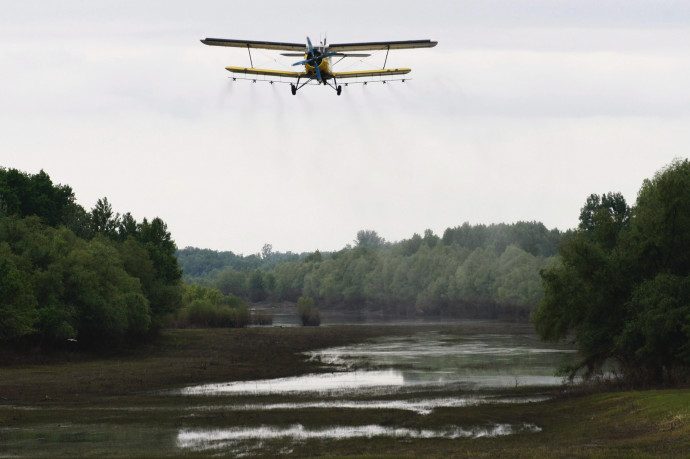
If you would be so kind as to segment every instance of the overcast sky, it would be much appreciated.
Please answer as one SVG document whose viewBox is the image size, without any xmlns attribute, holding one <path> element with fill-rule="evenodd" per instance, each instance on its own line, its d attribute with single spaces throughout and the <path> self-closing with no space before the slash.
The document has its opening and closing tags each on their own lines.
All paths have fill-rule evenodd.
<svg viewBox="0 0 690 459">
<path fill-rule="evenodd" d="M 563 230 L 577 226 L 579 211 L 588 194 L 621 191 L 631 205 L 643 180 L 690 150 L 690 1 L 614 1 L 483 1 L 477 0 L 308 2 L 299 0 L 251 2 L 211 1 L 0 1 L 0 166 L 35 173 L 44 169 L 56 183 L 71 185 L 80 204 L 90 210 L 98 198 L 107 197 L 117 212 L 165 220 L 179 248 L 190 246 L 252 254 L 269 242 L 276 251 L 338 250 L 353 241 L 359 229 L 373 229 L 389 241 L 400 241 L 428 228 L 441 235 L 448 226 L 535 221 Z M 206 37 L 303 42 L 308 34 L 315 42 L 326 33 L 329 42 L 429 39 L 440 41 L 437 48 L 390 52 L 388 67 L 412 67 L 411 82 L 347 87 L 339 98 L 332 89 L 312 86 L 292 96 L 288 86 L 230 80 L 226 65 L 250 65 L 245 50 L 205 46 L 198 41 Z M 268 51 L 253 53 L 254 66 L 285 69 L 293 62 Z M 366 61 L 371 68 L 381 67 L 385 56 L 379 52 Z"/>
</svg>

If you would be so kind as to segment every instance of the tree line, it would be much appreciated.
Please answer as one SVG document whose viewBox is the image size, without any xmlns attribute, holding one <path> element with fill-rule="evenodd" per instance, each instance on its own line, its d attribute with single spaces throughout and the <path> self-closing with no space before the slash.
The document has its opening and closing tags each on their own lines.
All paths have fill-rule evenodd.
<svg viewBox="0 0 690 459">
<path fill-rule="evenodd" d="M 130 339 L 140 339 L 162 327 L 166 317 L 180 309 L 182 296 L 181 281 L 182 273 L 175 255 L 176 247 L 164 221 L 159 218 L 137 222 L 130 213 L 120 215 L 114 212 L 107 198 L 99 199 L 93 210 L 87 211 L 76 203 L 72 189 L 66 185 L 55 185 L 44 171 L 32 175 L 13 169 L 0 168 L 0 342 L 28 342 L 51 346 L 73 340 L 94 345 L 116 345 Z"/>
<path fill-rule="evenodd" d="M 265 250 L 250 259 L 261 262 L 249 269 L 241 269 L 237 256 L 190 248 L 177 251 L 181 266 L 186 270 L 186 261 L 203 255 L 215 260 L 225 258 L 236 264 L 205 270 L 208 275 L 196 277 L 195 281 L 218 289 L 225 294 L 231 294 L 253 301 L 271 300 L 296 302 L 301 297 L 310 297 L 323 309 L 361 309 L 395 315 L 443 315 L 464 317 L 526 319 L 542 297 L 539 270 L 552 264 L 563 234 L 536 222 L 519 222 L 514 224 L 474 225 L 465 224 L 447 229 L 441 238 L 428 229 L 423 235 L 415 234 L 409 239 L 394 243 L 387 242 L 373 230 L 361 230 L 352 244 L 337 252 L 294 255 L 275 254 Z"/>
</svg>

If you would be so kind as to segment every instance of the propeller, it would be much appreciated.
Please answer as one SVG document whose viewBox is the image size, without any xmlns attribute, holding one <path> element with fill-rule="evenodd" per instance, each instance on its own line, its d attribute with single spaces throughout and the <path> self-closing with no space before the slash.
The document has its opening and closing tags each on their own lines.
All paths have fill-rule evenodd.
<svg viewBox="0 0 690 459">
<path fill-rule="evenodd" d="M 338 54 L 334 52 L 329 52 L 322 54 L 317 55 L 314 49 L 309 37 L 307 37 L 308 52 L 307 55 L 308 59 L 303 60 L 292 64 L 293 66 L 300 65 L 313 65 L 317 76 L 317 80 L 320 82 L 322 81 L 321 74 L 319 67 L 323 59 Z"/>
</svg>

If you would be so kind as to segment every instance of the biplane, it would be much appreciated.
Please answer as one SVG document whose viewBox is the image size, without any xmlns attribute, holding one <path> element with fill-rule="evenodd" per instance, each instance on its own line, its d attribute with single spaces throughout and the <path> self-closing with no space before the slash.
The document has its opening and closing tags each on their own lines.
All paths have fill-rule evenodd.
<svg viewBox="0 0 690 459">
<path fill-rule="evenodd" d="M 361 79 L 356 82 L 368 83 L 367 78 L 377 78 L 385 83 L 387 78 L 408 74 L 412 70 L 408 68 L 385 68 L 390 50 L 421 48 L 429 48 L 437 45 L 437 41 L 425 40 L 419 40 L 376 42 L 344 43 L 328 45 L 325 40 L 317 46 L 313 46 L 311 40 L 307 36 L 306 44 L 243 40 L 212 38 L 207 38 L 200 41 L 207 45 L 246 48 L 249 54 L 250 67 L 239 67 L 229 66 L 225 69 L 235 74 L 240 74 L 242 78 L 255 80 L 256 75 L 278 78 L 284 77 L 297 80 L 290 83 L 292 95 L 295 95 L 299 89 L 310 83 L 322 84 L 333 88 L 339 96 L 342 90 L 342 86 L 338 84 L 338 80 Z M 251 49 L 264 49 L 285 51 L 280 55 L 290 57 L 301 57 L 301 60 L 292 64 L 294 66 L 303 65 L 303 72 L 254 68 Z M 343 72 L 334 72 L 333 67 L 345 58 L 356 57 L 365 58 L 371 56 L 360 51 L 376 51 L 386 50 L 386 54 L 383 67 L 379 69 L 363 70 Z M 332 58 L 339 58 L 335 63 Z"/>
</svg>

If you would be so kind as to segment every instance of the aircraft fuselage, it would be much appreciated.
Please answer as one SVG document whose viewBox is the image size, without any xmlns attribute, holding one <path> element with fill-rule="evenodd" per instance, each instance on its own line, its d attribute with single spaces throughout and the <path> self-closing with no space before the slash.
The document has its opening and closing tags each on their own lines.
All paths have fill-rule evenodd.
<svg viewBox="0 0 690 459">
<path fill-rule="evenodd" d="M 322 80 L 328 79 L 332 77 L 331 62 L 330 57 L 327 57 L 319 59 L 318 57 L 326 53 L 328 48 L 322 47 L 315 47 L 314 52 L 321 75 Z M 308 63 L 305 63 L 305 71 L 311 75 L 316 76 L 316 66 Z M 304 59 L 306 60 L 310 59 L 309 53 L 306 53 Z M 320 80 L 319 83 L 323 83 Z"/>
</svg>

